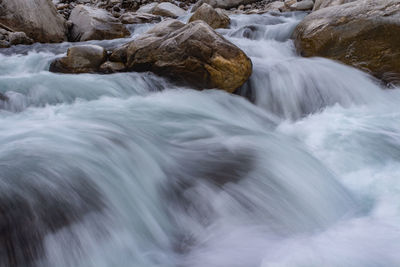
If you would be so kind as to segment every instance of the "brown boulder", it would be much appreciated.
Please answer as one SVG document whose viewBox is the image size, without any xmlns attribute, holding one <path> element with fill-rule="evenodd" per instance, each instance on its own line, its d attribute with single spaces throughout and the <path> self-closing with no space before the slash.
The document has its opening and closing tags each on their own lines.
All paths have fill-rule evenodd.
<svg viewBox="0 0 400 267">
<path fill-rule="evenodd" d="M 166 20 L 127 45 L 127 65 L 128 69 L 136 71 L 151 71 L 160 75 L 169 77 L 178 82 L 185 82 L 197 88 L 219 88 L 227 91 L 232 92 L 246 82 L 252 71 L 252 64 L 250 59 L 246 56 L 244 52 L 215 32 L 212 28 L 202 21 L 195 21 L 186 25 L 177 20 Z"/>
<path fill-rule="evenodd" d="M 130 35 L 130 33 L 127 29 L 119 20 L 115 18 L 108 12 L 102 9 L 100 9 L 82 5 L 77 5 L 72 11 L 69 20 L 72 21 L 73 25 L 70 35 L 72 41 L 104 40 L 114 39 L 118 38 L 122 38 Z"/>
<path fill-rule="evenodd" d="M 102 47 L 95 45 L 82 45 L 78 46 L 70 47 L 67 52 L 67 56 L 57 59 L 51 63 L 50 68 L 50 72 L 73 73 L 93 73 L 98 72 L 101 65 L 105 62 L 107 58 L 107 54 L 106 50 Z"/>
<path fill-rule="evenodd" d="M 400 79 L 400 34 L 400 1 L 396 0 L 360 0 L 356 2 L 324 8 L 314 12 L 307 16 L 297 27 L 294 33 L 295 44 L 297 49 L 305 57 L 318 56 L 330 58 L 358 68 L 366 71 L 381 79 L 386 82 L 393 82 L 398 83 Z"/>
<path fill-rule="evenodd" d="M 211 6 L 205 3 L 200 7 L 196 11 L 191 17 L 189 21 L 190 22 L 198 20 L 201 20 L 205 22 L 213 28 L 215 29 L 220 28 L 228 28 L 230 23 L 230 18 L 224 13 L 222 9 L 218 9 L 220 8 L 215 9 Z"/>
<path fill-rule="evenodd" d="M 67 29 L 64 18 L 58 14 L 56 9 L 51 0 L 37 0 L 33 1 L 29 0 L 0 0 L 0 23 L 7 27 L 10 30 L 14 32 L 25 32 L 27 36 L 31 38 L 35 41 L 44 43 L 51 42 L 61 42 L 66 40 L 67 33 Z"/>
</svg>

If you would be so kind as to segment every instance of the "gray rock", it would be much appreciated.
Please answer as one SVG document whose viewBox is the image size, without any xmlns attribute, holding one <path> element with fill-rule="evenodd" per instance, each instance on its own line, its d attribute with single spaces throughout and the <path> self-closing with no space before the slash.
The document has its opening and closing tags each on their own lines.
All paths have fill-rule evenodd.
<svg viewBox="0 0 400 267">
<path fill-rule="evenodd" d="M 155 8 L 152 13 L 155 15 L 157 15 L 167 17 L 176 18 L 178 17 L 186 14 L 186 11 L 175 5 L 171 3 L 167 2 L 163 2 L 163 3 L 158 4 Z"/>
<path fill-rule="evenodd" d="M 153 2 L 153 3 L 148 4 L 140 7 L 137 11 L 139 13 L 151 13 L 149 14 L 153 13 L 154 10 L 158 4 L 157 2 Z"/>
<path fill-rule="evenodd" d="M 290 7 L 291 10 L 298 11 L 305 11 L 312 10 L 314 5 L 314 4 L 313 0 L 302 0 L 304 1 L 293 3 Z"/>
<path fill-rule="evenodd" d="M 25 32 L 27 36 L 38 42 L 61 42 L 66 40 L 67 30 L 64 18 L 58 14 L 56 9 L 51 0 L 37 0 L 33 1 L 23 0 L 0 0 L 0 22 L 11 29 L 16 32 Z"/>
<path fill-rule="evenodd" d="M 230 18 L 220 9 L 215 9 L 209 5 L 205 3 L 201 6 L 201 7 L 197 9 L 195 13 L 193 14 L 189 20 L 189 22 L 195 21 L 197 20 L 201 20 L 205 22 L 213 28 L 215 29 L 220 28 L 228 28 L 230 23 Z"/>
<path fill-rule="evenodd" d="M 26 36 L 27 35 L 23 32 L 11 32 L 13 33 L 9 33 L 8 39 L 9 37 L 9 42 L 11 45 L 24 44 L 28 45 L 33 43 L 33 40 Z"/>
<path fill-rule="evenodd" d="M 318 10 L 322 8 L 344 4 L 356 1 L 357 0 L 315 0 L 315 4 L 313 10 L 314 11 Z"/>
<path fill-rule="evenodd" d="M 120 21 L 124 24 L 135 24 L 148 23 L 159 22 L 161 21 L 161 17 L 156 15 L 144 13 L 131 12 L 127 12 L 120 16 Z"/>
<path fill-rule="evenodd" d="M 50 68 L 50 72 L 73 73 L 91 73 L 98 72 L 101 65 L 106 61 L 107 57 L 107 52 L 103 47 L 95 45 L 81 45 L 79 46 L 70 47 L 67 52 L 67 56 L 57 59 L 51 63 Z"/>
<path fill-rule="evenodd" d="M 119 20 L 115 18 L 108 12 L 102 9 L 81 5 L 77 5 L 72 11 L 70 17 L 70 21 L 72 21 L 73 25 L 71 32 L 71 40 L 74 41 L 102 40 L 120 38 L 122 38 L 130 35 L 130 33 L 127 29 Z"/>
</svg>

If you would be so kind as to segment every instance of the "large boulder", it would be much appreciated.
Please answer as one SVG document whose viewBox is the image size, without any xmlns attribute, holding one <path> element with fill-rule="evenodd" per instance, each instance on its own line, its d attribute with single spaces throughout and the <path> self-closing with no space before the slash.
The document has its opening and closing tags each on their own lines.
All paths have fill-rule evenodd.
<svg viewBox="0 0 400 267">
<path fill-rule="evenodd" d="M 77 5 L 72 11 L 69 19 L 73 24 L 70 34 L 71 41 L 103 40 L 108 39 L 122 38 L 130 35 L 130 33 L 126 27 L 119 20 L 115 18 L 108 12 L 102 9 L 100 9 L 82 5 Z"/>
<path fill-rule="evenodd" d="M 169 77 L 175 81 L 187 83 L 196 88 L 219 88 L 227 91 L 232 92 L 246 82 L 252 71 L 252 64 L 249 58 L 237 47 L 218 34 L 208 25 L 202 21 L 195 21 L 186 25 L 178 20 L 167 20 L 159 24 L 143 35 L 126 45 L 127 66 L 129 70 L 138 71 L 151 71 L 163 76 Z M 120 56 L 125 54 L 119 51 Z"/>
<path fill-rule="evenodd" d="M 38 42 L 61 42 L 66 40 L 67 36 L 67 27 L 64 18 L 58 14 L 56 9 L 51 0 L 0 0 L 0 24 L 2 24 L 14 32 L 25 32 L 27 36 Z"/>
<path fill-rule="evenodd" d="M 313 11 L 319 10 L 319 9 L 327 7 L 332 6 L 340 5 L 356 1 L 358 0 L 315 0 L 315 2 L 314 6 Z"/>
<path fill-rule="evenodd" d="M 78 46 L 70 47 L 67 52 L 67 56 L 57 59 L 51 63 L 50 68 L 50 72 L 73 73 L 94 73 L 99 71 L 101 65 L 105 62 L 107 58 L 107 54 L 106 50 L 102 47 L 95 45 L 82 45 Z"/>
<path fill-rule="evenodd" d="M 179 7 L 171 3 L 167 2 L 163 2 L 163 3 L 158 4 L 155 8 L 152 13 L 155 15 L 157 15 L 167 17 L 176 18 L 178 17 L 186 14 L 186 11 Z"/>
<path fill-rule="evenodd" d="M 205 22 L 213 28 L 215 29 L 220 28 L 228 28 L 228 27 L 230 23 L 230 18 L 220 9 L 219 8 L 215 9 L 209 5 L 205 3 L 200 7 L 196 11 L 191 17 L 189 21 L 190 22 L 198 20 L 201 20 Z"/>
<path fill-rule="evenodd" d="M 360 0 L 355 2 L 321 9 L 310 14 L 298 25 L 294 33 L 294 37 L 296 48 L 305 57 L 318 56 L 330 58 L 358 68 L 367 71 L 386 82 L 393 82 L 398 83 L 400 79 L 400 4 L 399 0 Z"/>
</svg>

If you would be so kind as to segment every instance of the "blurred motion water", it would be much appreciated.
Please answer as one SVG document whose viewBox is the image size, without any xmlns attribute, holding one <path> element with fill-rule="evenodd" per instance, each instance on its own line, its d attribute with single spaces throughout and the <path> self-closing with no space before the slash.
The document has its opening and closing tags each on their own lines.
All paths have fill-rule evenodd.
<svg viewBox="0 0 400 267">
<path fill-rule="evenodd" d="M 376 81 L 365 73 L 329 60 L 320 58 L 306 59 L 296 55 L 290 36 L 295 26 L 304 16 L 303 12 L 282 15 L 233 15 L 231 29 L 217 30 L 251 56 L 254 69 L 251 78 L 237 93 L 250 99 L 216 90 L 200 91 L 178 87 L 150 73 L 124 73 L 108 75 L 84 74 L 77 75 L 55 74 L 47 71 L 51 60 L 62 55 L 70 44 L 21 46 L 0 50 L 0 91 L 10 99 L 0 103 L 0 266 L 183 266 L 237 267 L 306 266 L 400 266 L 400 260 L 400 162 L 400 90 L 383 90 Z M 128 41 L 129 39 L 94 42 L 108 47 Z M 152 25 L 145 25 L 138 29 L 132 28 L 133 37 Z"/>
</svg>

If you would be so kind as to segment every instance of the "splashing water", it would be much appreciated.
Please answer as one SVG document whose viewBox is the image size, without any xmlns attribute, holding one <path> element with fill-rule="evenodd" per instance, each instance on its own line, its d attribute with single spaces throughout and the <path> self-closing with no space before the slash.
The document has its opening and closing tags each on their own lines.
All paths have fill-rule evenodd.
<svg viewBox="0 0 400 267">
<path fill-rule="evenodd" d="M 0 163 L 1 167 L 0 180 L 0 266 L 213 266 L 217 267 L 326 266 L 400 266 L 400 223 L 400 133 L 399 90 L 382 90 L 370 76 L 352 68 L 321 58 L 306 59 L 296 56 L 290 34 L 305 14 L 291 13 L 283 16 L 263 15 L 232 16 L 232 27 L 218 31 L 246 52 L 253 60 L 254 70 L 249 82 L 237 92 L 251 100 L 216 90 L 200 91 L 177 87 L 151 73 L 129 73 L 106 75 L 85 74 L 75 75 L 49 73 L 47 69 L 51 61 L 65 51 L 70 44 L 19 46 L 4 50 L 0 57 L 0 92 L 8 97 L 10 101 L 0 103 Z"/>
</svg>

